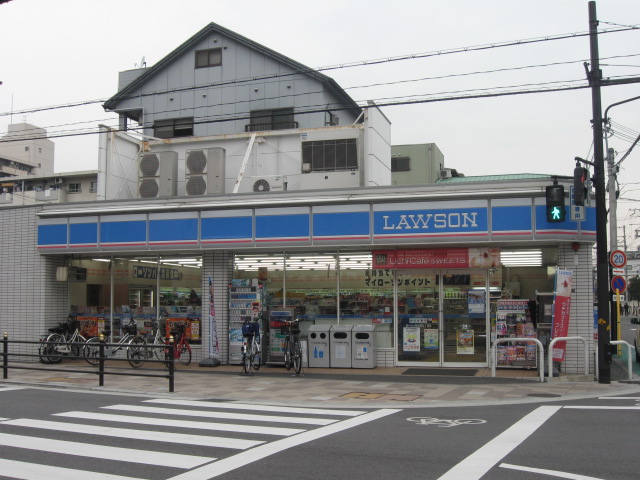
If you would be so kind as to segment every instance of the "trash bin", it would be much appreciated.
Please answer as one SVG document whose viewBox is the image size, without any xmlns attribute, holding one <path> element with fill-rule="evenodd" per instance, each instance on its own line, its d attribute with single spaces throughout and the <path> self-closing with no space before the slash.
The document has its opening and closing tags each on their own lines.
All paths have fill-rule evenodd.
<svg viewBox="0 0 640 480">
<path fill-rule="evenodd" d="M 352 368 L 352 331 L 353 325 L 332 325 L 330 332 L 330 368 Z"/>
<path fill-rule="evenodd" d="M 375 325 L 355 325 L 352 330 L 352 368 L 376 368 L 375 336 Z"/>
<path fill-rule="evenodd" d="M 309 361 L 308 363 L 310 368 L 330 368 L 330 347 L 329 343 L 330 325 L 310 325 L 308 333 L 308 355 Z"/>
</svg>

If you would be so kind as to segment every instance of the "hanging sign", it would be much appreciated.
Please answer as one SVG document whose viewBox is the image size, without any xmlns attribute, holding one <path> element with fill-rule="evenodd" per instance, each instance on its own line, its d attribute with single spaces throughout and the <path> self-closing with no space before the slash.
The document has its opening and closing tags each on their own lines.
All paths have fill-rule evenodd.
<svg viewBox="0 0 640 480">
<path fill-rule="evenodd" d="M 431 268 L 487 268 L 500 266 L 500 248 L 443 248 L 441 249 L 426 249 L 386 250 L 374 251 L 372 265 L 373 269 L 408 269 Z"/>
</svg>

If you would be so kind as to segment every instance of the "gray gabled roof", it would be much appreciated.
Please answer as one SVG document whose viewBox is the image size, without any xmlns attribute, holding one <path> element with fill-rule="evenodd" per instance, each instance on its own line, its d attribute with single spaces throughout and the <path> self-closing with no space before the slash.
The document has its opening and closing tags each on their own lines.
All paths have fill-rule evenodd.
<svg viewBox="0 0 640 480">
<path fill-rule="evenodd" d="M 322 83 L 347 105 L 360 113 L 361 109 L 353 99 L 331 78 L 245 37 L 212 22 L 155 64 L 105 102 L 102 107 L 106 110 L 115 110 L 119 101 L 126 98 L 157 73 L 172 63 L 177 57 L 181 55 L 203 39 L 215 33 L 220 34 L 276 60 L 303 74 L 313 77 Z"/>
</svg>

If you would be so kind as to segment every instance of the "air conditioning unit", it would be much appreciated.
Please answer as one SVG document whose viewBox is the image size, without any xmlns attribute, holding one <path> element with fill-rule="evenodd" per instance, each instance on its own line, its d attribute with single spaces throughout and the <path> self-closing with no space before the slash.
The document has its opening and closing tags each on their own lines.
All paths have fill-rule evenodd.
<svg viewBox="0 0 640 480">
<path fill-rule="evenodd" d="M 452 178 L 452 170 L 450 169 L 441 169 L 440 172 L 439 176 L 441 179 L 448 178 Z"/>
<path fill-rule="evenodd" d="M 287 188 L 286 176 L 276 176 L 250 177 L 246 182 L 245 190 L 248 189 L 249 191 L 256 192 L 285 191 Z"/>
<path fill-rule="evenodd" d="M 225 170 L 225 150 L 219 147 L 206 149 L 196 150 L 189 150 L 186 152 L 185 163 L 186 195 L 192 195 L 219 194 L 224 194 Z"/>
<path fill-rule="evenodd" d="M 172 196 L 176 196 L 178 156 L 176 152 L 164 152 L 146 153 L 141 156 L 139 162 L 139 174 L 138 193 L 141 198 L 150 198 Z"/>
</svg>

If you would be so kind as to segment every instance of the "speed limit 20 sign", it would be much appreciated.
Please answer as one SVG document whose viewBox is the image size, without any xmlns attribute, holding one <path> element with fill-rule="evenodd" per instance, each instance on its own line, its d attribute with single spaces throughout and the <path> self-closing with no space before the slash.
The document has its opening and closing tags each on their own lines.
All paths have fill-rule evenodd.
<svg viewBox="0 0 640 480">
<path fill-rule="evenodd" d="M 610 257 L 610 264 L 615 268 L 621 268 L 625 266 L 627 262 L 627 258 L 625 252 L 620 250 L 616 250 L 611 252 Z"/>
</svg>

